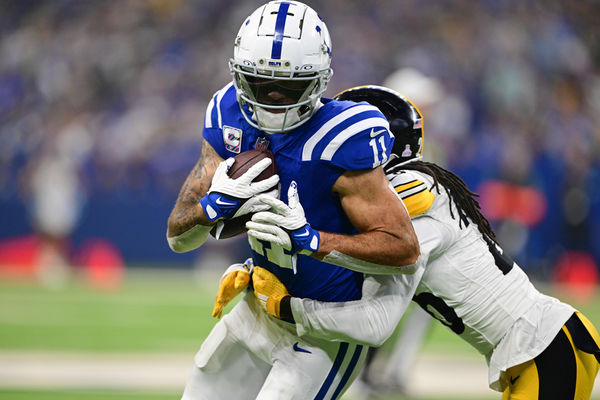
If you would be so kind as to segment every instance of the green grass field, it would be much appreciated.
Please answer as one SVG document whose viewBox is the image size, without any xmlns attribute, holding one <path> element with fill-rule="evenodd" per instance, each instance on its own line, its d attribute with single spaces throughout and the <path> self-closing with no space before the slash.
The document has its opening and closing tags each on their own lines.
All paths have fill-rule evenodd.
<svg viewBox="0 0 600 400">
<path fill-rule="evenodd" d="M 157 395 L 149 393 L 132 393 L 92 391 L 44 391 L 14 390 L 0 390 L 0 398 L 3 400 L 91 400 L 140 400 L 144 399 L 151 400 L 170 400 L 179 399 L 178 395 Z M 445 397 L 441 398 L 423 398 L 420 400 L 477 400 L 476 398 L 454 397 Z M 396 397 L 383 398 L 380 400 L 389 400 L 400 399 Z"/>
<path fill-rule="evenodd" d="M 216 321 L 210 314 L 216 290 L 217 278 L 209 277 L 201 284 L 189 274 L 175 273 L 136 273 L 129 275 L 121 289 L 109 292 L 90 289 L 86 284 L 74 282 L 59 290 L 46 289 L 35 284 L 0 281 L 0 354 L 28 353 L 75 354 L 178 354 L 189 355 L 190 360 Z M 178 399 L 183 388 L 158 391 L 141 388 L 137 390 L 91 387 L 87 388 L 31 387 L 0 382 L 0 400 L 35 400 L 101 400 L 133 400 L 142 399 L 157 400 Z M 434 324 L 422 352 L 452 354 L 480 359 L 469 347 L 440 324 Z M 585 313 L 594 322 L 600 321 L 600 299 L 596 297 L 586 304 L 571 303 Z M 490 390 L 488 398 L 500 398 Z M 452 396 L 434 400 L 453 400 Z M 486 364 L 480 360 L 483 369 Z M 385 400 L 399 399 L 394 397 Z"/>
</svg>

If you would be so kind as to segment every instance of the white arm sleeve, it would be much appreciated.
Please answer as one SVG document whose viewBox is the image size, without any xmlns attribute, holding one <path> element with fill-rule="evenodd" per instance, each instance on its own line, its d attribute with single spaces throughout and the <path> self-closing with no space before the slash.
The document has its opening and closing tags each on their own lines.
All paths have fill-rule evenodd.
<svg viewBox="0 0 600 400">
<path fill-rule="evenodd" d="M 309 335 L 333 341 L 348 341 L 373 346 L 380 346 L 391 336 L 414 294 L 424 270 L 419 267 L 416 272 L 410 275 L 401 274 L 370 276 L 366 277 L 363 286 L 363 296 L 361 300 L 345 302 L 322 302 L 309 299 L 291 298 L 291 306 L 298 335 Z"/>
<path fill-rule="evenodd" d="M 340 266 L 355 271 L 367 274 L 383 275 L 398 274 L 402 273 L 406 274 L 410 274 L 414 273 L 420 260 L 417 260 L 417 264 L 402 266 L 391 266 L 381 265 L 358 259 L 335 250 L 333 250 L 323 258 L 323 261 L 332 264 Z"/>
<path fill-rule="evenodd" d="M 363 286 L 363 296 L 361 300 L 335 303 L 296 298 L 291 298 L 291 306 L 298 336 L 309 335 L 333 341 L 348 341 L 373 346 L 380 346 L 391 336 L 414 294 L 425 271 L 427 261 L 446 247 L 446 243 L 451 239 L 448 228 L 442 223 L 430 217 L 422 217 L 412 220 L 422 250 L 414 274 L 372 275 L 366 277 Z"/>
<path fill-rule="evenodd" d="M 210 226 L 196 224 L 194 227 L 179 235 L 174 237 L 167 237 L 167 239 L 169 246 L 174 252 L 181 253 L 193 250 L 201 246 L 205 242 L 212 227 Z"/>
</svg>

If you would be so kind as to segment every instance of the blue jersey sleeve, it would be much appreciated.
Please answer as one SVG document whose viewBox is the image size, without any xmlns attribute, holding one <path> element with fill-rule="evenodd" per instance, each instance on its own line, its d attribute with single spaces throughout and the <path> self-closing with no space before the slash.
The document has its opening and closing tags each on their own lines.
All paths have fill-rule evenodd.
<svg viewBox="0 0 600 400">
<path fill-rule="evenodd" d="M 371 105 L 371 109 L 353 116 L 348 125 L 329 141 L 322 154 L 322 159 L 329 160 L 332 164 L 345 170 L 371 169 L 381 165 L 389 159 L 395 138 L 389 129 L 389 123 L 380 111 Z M 368 103 L 357 103 L 363 107 Z"/>
<path fill-rule="evenodd" d="M 222 89 L 214 94 L 209 103 L 206 112 L 203 132 L 203 136 L 223 159 L 236 156 L 242 152 L 251 149 L 260 133 L 258 130 L 253 128 L 246 123 L 243 116 L 240 111 L 240 107 L 237 101 L 236 90 L 231 82 Z"/>
<path fill-rule="evenodd" d="M 230 157 L 225 150 L 222 132 L 219 128 L 208 128 L 205 126 L 203 130 L 203 136 L 206 140 L 214 149 L 221 158 L 226 159 Z"/>
</svg>

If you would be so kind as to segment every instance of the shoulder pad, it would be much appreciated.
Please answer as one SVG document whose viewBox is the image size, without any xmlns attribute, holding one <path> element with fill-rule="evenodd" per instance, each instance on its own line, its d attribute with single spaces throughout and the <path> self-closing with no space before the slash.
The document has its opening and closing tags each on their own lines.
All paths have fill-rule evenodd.
<svg viewBox="0 0 600 400">
<path fill-rule="evenodd" d="M 418 216 L 428 211 L 431 207 L 435 199 L 435 195 L 430 189 L 424 177 L 419 174 L 412 171 L 402 170 L 388 177 L 396 192 L 402 200 L 406 207 L 411 218 Z"/>
<path fill-rule="evenodd" d="M 346 170 L 353 170 L 374 168 L 384 163 L 389 158 L 394 138 L 389 129 L 389 123 L 377 108 L 364 102 L 359 103 L 331 101 L 327 104 L 328 108 L 326 116 L 321 122 L 318 128 L 306 142 L 303 147 L 302 156 L 302 161 L 319 160 L 327 161 Z"/>
<path fill-rule="evenodd" d="M 239 107 L 237 100 L 233 83 L 230 83 L 214 94 L 207 107 L 203 132 L 203 136 L 223 159 L 239 154 L 242 150 L 242 129 L 235 127 L 240 125 L 234 122 L 238 120 Z"/>
<path fill-rule="evenodd" d="M 235 98 L 235 89 L 232 81 L 213 95 L 211 100 L 208 105 L 206 110 L 204 128 L 222 128 L 223 124 L 222 119 L 222 110 L 225 108 L 224 103 L 230 105 L 231 101 L 230 97 L 233 93 L 233 98 Z"/>
</svg>

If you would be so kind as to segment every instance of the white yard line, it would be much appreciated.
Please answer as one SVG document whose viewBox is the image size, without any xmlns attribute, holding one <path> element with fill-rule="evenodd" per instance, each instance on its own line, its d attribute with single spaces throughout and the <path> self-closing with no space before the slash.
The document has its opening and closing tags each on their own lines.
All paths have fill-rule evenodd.
<svg viewBox="0 0 600 400">
<path fill-rule="evenodd" d="M 193 354 L 150 354 L 119 354 L 37 353 L 10 353 L 2 352 L 0 356 L 0 387 L 13 388 L 55 388 L 78 389 L 90 388 L 105 389 L 183 389 L 193 361 Z"/>
<path fill-rule="evenodd" d="M 138 354 L 114 354 L 30 352 L 18 352 L 2 351 L 0 355 L 0 387 L 9 388 L 38 389 L 97 389 L 156 390 L 168 392 L 182 392 L 193 361 L 193 354 Z M 487 387 L 487 371 L 484 361 L 471 358 L 459 358 L 451 356 L 423 354 L 418 359 L 409 380 L 408 393 L 417 398 L 423 396 L 480 396 L 487 399 L 497 399 L 501 397 Z M 592 399 L 600 399 L 600 379 L 597 379 Z"/>
</svg>

